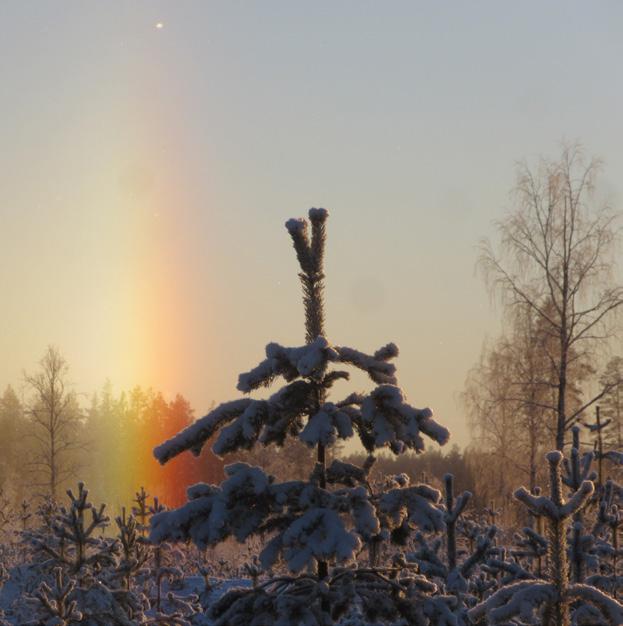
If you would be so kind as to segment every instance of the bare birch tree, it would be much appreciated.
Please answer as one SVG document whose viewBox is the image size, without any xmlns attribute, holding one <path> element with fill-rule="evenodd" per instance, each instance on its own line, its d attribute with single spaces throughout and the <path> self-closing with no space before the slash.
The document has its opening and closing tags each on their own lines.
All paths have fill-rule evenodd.
<svg viewBox="0 0 623 626">
<path fill-rule="evenodd" d="M 468 373 L 463 394 L 463 398 L 475 447 L 491 455 L 507 469 L 499 479 L 505 482 L 499 485 L 499 490 L 505 489 L 510 493 L 512 486 L 519 480 L 528 480 L 531 489 L 535 486 L 540 454 L 546 429 L 544 411 L 539 405 L 550 391 L 543 381 L 547 379 L 546 362 L 542 345 L 542 338 L 532 310 L 518 307 L 512 319 L 512 325 L 507 334 L 501 336 L 495 342 L 484 346 L 479 362 Z"/>
<path fill-rule="evenodd" d="M 607 339 L 611 331 L 614 314 L 623 302 L 623 286 L 612 284 L 612 261 L 616 216 L 607 205 L 598 205 L 595 196 L 595 179 L 600 167 L 598 160 L 586 161 L 579 146 L 565 147 L 559 160 L 542 160 L 535 171 L 526 164 L 520 164 L 515 192 L 516 206 L 498 225 L 501 246 L 498 251 L 488 242 L 482 242 L 480 262 L 492 291 L 501 295 L 509 307 L 527 306 L 540 318 L 556 349 L 548 353 L 555 381 L 553 402 L 538 402 L 539 407 L 554 411 L 556 424 L 555 445 L 563 450 L 565 434 L 582 412 L 606 394 L 614 383 L 608 382 L 579 406 L 570 409 L 567 402 L 570 383 L 569 372 L 574 360 L 585 360 L 590 358 L 599 342 Z"/>
<path fill-rule="evenodd" d="M 34 441 L 30 466 L 37 477 L 35 486 L 45 489 L 47 495 L 55 498 L 62 483 L 75 476 L 78 468 L 75 453 L 82 448 L 80 414 L 75 394 L 69 389 L 67 381 L 68 365 L 59 350 L 55 347 L 49 346 L 40 362 L 40 370 L 33 374 L 26 374 L 25 379 L 32 392 L 32 398 L 28 411 L 31 423 L 30 436 Z"/>
</svg>

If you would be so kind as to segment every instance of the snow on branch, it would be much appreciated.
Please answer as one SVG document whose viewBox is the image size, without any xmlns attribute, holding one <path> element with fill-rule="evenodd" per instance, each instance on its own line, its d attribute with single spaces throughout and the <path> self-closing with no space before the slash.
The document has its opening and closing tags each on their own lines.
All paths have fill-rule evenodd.
<svg viewBox="0 0 623 626">
<path fill-rule="evenodd" d="M 273 342 L 266 346 L 266 359 L 257 366 L 248 372 L 240 374 L 237 387 L 239 391 L 246 393 L 263 386 L 267 386 L 279 375 L 283 376 L 286 381 L 291 381 L 300 376 L 311 377 L 322 373 L 328 361 L 338 361 L 338 353 L 330 345 L 326 338 L 319 336 L 312 343 L 299 347 L 287 348 Z"/>
<path fill-rule="evenodd" d="M 524 486 L 515 491 L 514 496 L 528 507 L 535 515 L 548 517 L 549 519 L 560 520 L 567 519 L 575 513 L 583 508 L 594 491 L 594 484 L 590 481 L 584 481 L 577 490 L 566 503 L 559 505 L 549 498 L 544 496 L 535 496 L 529 493 Z"/>
<path fill-rule="evenodd" d="M 444 526 L 444 512 L 436 506 L 440 501 L 442 493 L 426 485 L 418 485 L 410 487 L 393 489 L 381 494 L 379 502 L 379 509 L 391 522 L 391 526 L 395 528 L 403 526 L 405 523 L 428 532 L 437 532 L 442 530 Z"/>
<path fill-rule="evenodd" d="M 300 347 L 285 347 L 273 342 L 266 346 L 266 359 L 248 372 L 240 374 L 237 387 L 240 391 L 247 393 L 261 387 L 270 385 L 277 376 L 282 376 L 287 381 L 291 381 L 300 376 L 313 378 L 323 374 L 328 362 L 341 362 L 350 364 L 368 373 L 371 379 L 378 384 L 396 384 L 396 366 L 388 361 L 399 354 L 396 344 L 390 343 L 376 351 L 373 356 L 348 347 L 332 347 L 325 337 L 319 336 L 310 343 Z"/>
<path fill-rule="evenodd" d="M 528 507 L 532 513 L 538 516 L 544 516 L 552 519 L 556 519 L 558 515 L 557 507 L 549 497 L 545 496 L 533 496 L 525 487 L 521 487 L 514 492 L 514 497 Z"/>
<path fill-rule="evenodd" d="M 595 490 L 593 482 L 589 481 L 583 481 L 579 488 L 560 509 L 560 518 L 569 518 L 584 507 Z"/>
<path fill-rule="evenodd" d="M 220 426 L 230 422 L 243 413 L 251 405 L 257 401 L 247 398 L 243 398 L 221 404 L 209 413 L 154 449 L 154 456 L 162 465 L 182 452 L 189 450 L 198 457 L 204 444 Z"/>
<path fill-rule="evenodd" d="M 532 580 L 528 581 L 521 581 L 501 588 L 487 599 L 468 611 L 469 618 L 474 622 L 486 616 L 489 624 L 507 624 L 510 619 L 517 616 L 525 623 L 539 623 L 535 621 L 537 611 L 543 604 L 550 603 L 555 599 L 556 592 L 553 584 L 540 580 Z"/>
<path fill-rule="evenodd" d="M 389 446 L 394 453 L 401 453 L 407 448 L 422 451 L 425 447 L 420 433 L 425 434 L 441 445 L 445 444 L 449 438 L 449 431 L 435 422 L 432 418 L 432 412 L 429 408 L 417 409 L 408 404 L 402 390 L 398 387 L 389 384 L 379 386 L 363 399 L 361 406 L 360 430 L 367 431 L 370 437 L 361 436 L 363 445 L 367 448 Z"/>
<path fill-rule="evenodd" d="M 255 443 L 283 445 L 288 434 L 299 434 L 300 439 L 310 446 L 319 444 L 331 445 L 338 439 L 349 439 L 356 429 L 364 447 L 370 451 L 376 448 L 389 446 L 396 454 L 410 448 L 420 452 L 424 448 L 423 433 L 442 445 L 448 440 L 449 432 L 433 420 L 430 409 L 417 409 L 409 405 L 400 389 L 392 385 L 380 385 L 368 395 L 352 394 L 344 400 L 336 403 L 327 402 L 303 424 L 303 419 L 309 412 L 312 405 L 313 384 L 305 380 L 296 380 L 281 388 L 266 400 L 246 398 L 224 403 L 170 439 L 154 449 L 154 454 L 162 465 L 187 449 L 198 456 L 205 442 L 219 431 L 213 447 L 214 453 L 221 456 L 241 449 L 250 449 Z"/>
<path fill-rule="evenodd" d="M 243 413 L 239 416 L 230 424 L 222 429 L 213 447 L 214 454 L 221 455 L 240 449 L 249 449 L 254 444 L 258 437 L 264 420 L 268 412 L 268 402 L 261 400 L 257 401 L 253 400 L 246 408 Z"/>
<path fill-rule="evenodd" d="M 605 452 L 602 456 L 602 458 L 606 459 L 617 465 L 623 465 L 623 453 L 618 451 L 613 450 Z"/>
<path fill-rule="evenodd" d="M 260 468 L 238 463 L 225 467 L 227 478 L 220 486 L 197 485 L 189 491 L 190 500 L 179 509 L 157 513 L 152 517 L 150 539 L 154 542 L 191 540 L 202 549 L 231 537 L 242 543 L 251 535 L 271 531 L 275 533 L 261 554 L 262 567 L 269 568 L 281 557 L 291 571 L 296 572 L 320 559 L 342 563 L 352 560 L 362 544 L 362 540 L 378 534 L 380 530 L 380 523 L 364 487 L 345 488 L 335 491 L 328 491 L 310 483 L 299 481 L 277 483 Z M 416 506 L 417 498 L 413 492 L 410 497 L 410 508 Z M 414 519 L 423 517 L 412 510 Z"/>
<path fill-rule="evenodd" d="M 573 584 L 569 590 L 569 597 L 586 602 L 594 606 L 600 611 L 610 624 L 617 625 L 623 624 L 623 606 L 617 600 L 594 587 L 583 584 Z"/>
<path fill-rule="evenodd" d="M 344 363 L 349 363 L 368 373 L 371 379 L 378 384 L 391 384 L 395 385 L 397 381 L 395 374 L 396 368 L 394 364 L 388 363 L 389 359 L 394 358 L 398 355 L 398 348 L 394 343 L 390 343 L 381 348 L 371 356 L 352 348 L 342 346 L 335 348 L 339 355 L 339 360 Z"/>
<path fill-rule="evenodd" d="M 326 479 L 329 484 L 341 484 L 347 486 L 354 487 L 360 484 L 366 483 L 369 471 L 375 459 L 373 456 L 369 456 L 363 468 L 352 464 L 335 459 L 327 469 L 326 474 Z"/>
<path fill-rule="evenodd" d="M 308 224 L 306 220 L 302 218 L 291 218 L 284 224 L 292 239 L 299 263 L 304 272 L 312 273 L 312 257 L 309 237 L 308 232 Z"/>
<path fill-rule="evenodd" d="M 265 445 L 272 443 L 283 445 L 288 432 L 297 432 L 302 427 L 301 418 L 309 409 L 313 389 L 309 382 L 302 380 L 297 380 L 281 388 L 266 400 L 252 400 L 244 412 L 229 425 L 221 430 L 213 448 L 215 454 L 222 455 L 241 449 L 249 449 L 258 441 Z"/>
<path fill-rule="evenodd" d="M 291 571 L 297 573 L 314 560 L 335 560 L 342 563 L 352 560 L 361 546 L 361 541 L 356 534 L 346 529 L 343 521 L 337 512 L 329 509 L 314 508 L 307 511 L 292 524 L 283 535 L 282 546 L 284 557 Z"/>
<path fill-rule="evenodd" d="M 312 447 L 320 443 L 324 445 L 330 445 L 335 443 L 337 437 L 344 439 L 349 438 L 353 436 L 353 429 L 350 416 L 333 403 L 328 402 L 322 405 L 319 411 L 308 420 L 307 424 L 300 434 L 300 439 L 308 445 Z"/>
</svg>

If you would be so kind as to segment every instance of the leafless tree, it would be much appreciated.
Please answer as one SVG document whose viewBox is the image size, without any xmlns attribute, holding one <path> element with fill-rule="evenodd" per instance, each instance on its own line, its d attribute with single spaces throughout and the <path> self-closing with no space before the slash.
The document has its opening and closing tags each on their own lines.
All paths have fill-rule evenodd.
<svg viewBox="0 0 623 626">
<path fill-rule="evenodd" d="M 81 418 L 76 396 L 68 387 L 67 377 L 68 365 L 59 350 L 55 347 L 49 346 L 40 362 L 40 368 L 35 374 L 25 374 L 26 383 L 33 393 L 28 411 L 31 423 L 30 436 L 34 441 L 30 465 L 36 476 L 35 486 L 45 489 L 47 495 L 55 499 L 60 485 L 71 478 L 75 478 L 77 469 L 76 452 L 83 447 L 81 433 Z"/>
<path fill-rule="evenodd" d="M 517 415 L 519 408 L 518 403 L 510 398 L 509 392 L 513 376 L 512 364 L 499 340 L 492 345 L 484 347 L 479 361 L 469 372 L 463 394 L 463 400 L 467 410 L 470 429 L 476 448 L 493 456 L 496 466 L 505 468 L 505 472 L 497 472 L 497 484 L 492 487 L 499 493 L 510 493 L 517 476 L 519 458 L 517 444 L 521 436 Z"/>
<path fill-rule="evenodd" d="M 528 480 L 531 489 L 535 486 L 539 459 L 546 427 L 543 408 L 538 407 L 548 390 L 541 383 L 547 375 L 547 366 L 537 321 L 531 309 L 517 307 L 512 320 L 512 325 L 508 332 L 489 345 L 484 346 L 479 362 L 470 370 L 466 382 L 463 396 L 474 441 L 474 447 L 494 456 L 497 466 L 501 464 L 507 469 L 498 478 L 505 483 L 499 485 L 498 489 L 510 492 L 514 482 Z"/>
<path fill-rule="evenodd" d="M 601 377 L 601 382 L 602 386 L 609 386 L 610 390 L 600 402 L 603 418 L 612 422 L 606 433 L 605 439 L 609 449 L 623 450 L 623 382 L 623 358 L 619 356 L 615 356 L 608 361 Z"/>
<path fill-rule="evenodd" d="M 487 241 L 482 243 L 480 262 L 493 292 L 501 294 L 509 307 L 522 306 L 530 309 L 539 317 L 555 348 L 547 353 L 555 379 L 553 401 L 537 403 L 541 408 L 554 411 L 556 418 L 556 448 L 563 450 L 565 434 L 581 413 L 608 392 L 612 383 L 608 383 L 579 406 L 570 409 L 567 401 L 571 367 L 574 361 L 589 359 L 599 342 L 607 339 L 611 332 L 614 315 L 623 302 L 623 287 L 612 283 L 612 261 L 616 214 L 606 205 L 597 205 L 594 183 L 601 164 L 596 160 L 586 161 L 579 145 L 564 148 L 558 160 L 542 160 L 535 171 L 526 164 L 520 165 L 515 193 L 516 207 L 497 225 L 501 241 L 499 252 Z"/>
</svg>

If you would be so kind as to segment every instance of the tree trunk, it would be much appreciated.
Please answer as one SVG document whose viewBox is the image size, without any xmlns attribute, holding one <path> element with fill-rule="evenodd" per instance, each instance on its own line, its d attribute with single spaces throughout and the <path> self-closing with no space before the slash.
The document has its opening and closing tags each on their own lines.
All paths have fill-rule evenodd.
<svg viewBox="0 0 623 626">
<path fill-rule="evenodd" d="M 556 598 L 550 607 L 549 618 L 545 625 L 549 626 L 570 626 L 570 613 L 567 599 L 568 581 L 567 536 L 567 530 L 568 522 L 566 518 L 558 519 L 553 518 L 549 520 L 549 543 L 548 550 L 550 566 L 549 572 L 556 591 Z M 561 471 L 559 466 L 550 465 L 551 498 L 557 506 L 563 505 Z"/>
<path fill-rule="evenodd" d="M 563 451 L 566 427 L 566 400 L 567 378 L 567 349 L 564 341 L 561 340 L 561 354 L 559 378 L 557 408 L 556 449 Z"/>
</svg>

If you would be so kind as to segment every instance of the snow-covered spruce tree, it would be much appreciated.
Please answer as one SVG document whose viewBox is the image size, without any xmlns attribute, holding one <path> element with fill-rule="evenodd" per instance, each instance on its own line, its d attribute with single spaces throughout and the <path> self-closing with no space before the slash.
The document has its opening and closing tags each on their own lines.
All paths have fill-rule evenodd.
<svg viewBox="0 0 623 626">
<path fill-rule="evenodd" d="M 580 447 L 580 429 L 575 425 L 572 429 L 572 446 L 569 458 L 564 459 L 564 472 L 562 476 L 562 481 L 573 493 L 580 489 L 583 482 L 588 481 L 594 482 L 598 475 L 591 468 L 594 456 L 591 451 L 581 455 Z M 571 539 L 569 547 L 569 552 L 571 563 L 571 579 L 577 583 L 584 582 L 587 566 L 587 562 L 590 558 L 590 553 L 594 540 L 593 534 L 584 534 L 584 522 L 581 508 L 574 513 L 571 529 Z"/>
<path fill-rule="evenodd" d="M 44 556 L 50 565 L 65 567 L 71 574 L 78 575 L 84 567 L 97 568 L 115 566 L 119 548 L 118 543 L 96 536 L 96 531 L 109 525 L 109 519 L 105 514 L 105 504 L 97 508 L 88 500 L 88 492 L 83 483 L 79 483 L 77 495 L 70 489 L 66 491 L 70 502 L 68 507 L 61 507 L 57 510 L 45 508 L 42 513 L 44 520 L 42 528 L 32 531 L 25 530 L 24 535 L 29 541 L 34 551 Z"/>
<path fill-rule="evenodd" d="M 535 528 L 524 528 L 522 532 L 515 535 L 516 548 L 510 550 L 511 560 L 493 557 L 488 559 L 485 569 L 488 573 L 501 576 L 503 584 L 524 580 L 544 577 L 543 559 L 548 553 L 548 541 L 544 536 L 544 516 L 532 509 L 528 509 Z M 573 582 L 582 583 L 590 571 L 596 571 L 599 567 L 599 560 L 595 544 L 596 536 L 593 532 L 585 532 L 583 512 L 580 508 L 573 515 L 572 523 L 568 525 L 567 536 L 569 572 L 570 578 Z M 578 491 L 585 481 L 593 481 L 597 475 L 590 469 L 594 454 L 588 451 L 582 455 L 580 449 L 580 429 L 575 425 L 572 429 L 573 441 L 569 457 L 563 459 L 562 484 L 569 488 L 571 496 Z M 540 496 L 540 489 L 536 486 L 531 495 Z M 603 540 L 600 546 L 601 553 L 607 548 Z"/>
<path fill-rule="evenodd" d="M 142 619 L 143 601 L 139 595 L 117 586 L 122 573 L 117 568 L 121 546 L 117 540 L 98 535 L 110 523 L 103 504 L 98 509 L 89 501 L 87 489 L 80 483 L 76 494 L 68 489 L 69 507 L 56 507 L 52 501 L 46 502 L 40 511 L 43 523 L 38 528 L 24 531 L 23 536 L 33 550 L 34 561 L 31 567 L 38 571 L 40 577 L 48 580 L 52 585 L 56 584 L 48 574 L 58 567 L 68 576 L 66 583 L 76 583 L 66 597 L 69 602 L 75 601 L 77 609 L 83 616 L 79 623 L 85 626 L 133 626 Z M 31 609 L 33 598 L 18 598 L 12 608 L 22 617 Z"/>
<path fill-rule="evenodd" d="M 69 626 L 82 622 L 83 614 L 78 610 L 76 600 L 70 597 L 76 585 L 75 579 L 65 576 L 61 567 L 56 567 L 54 571 L 54 583 L 51 588 L 46 582 L 42 582 L 32 601 L 33 606 L 38 617 L 26 626 Z"/>
<path fill-rule="evenodd" d="M 594 539 L 593 552 L 599 560 L 599 570 L 588 577 L 585 581 L 618 598 L 618 589 L 623 586 L 623 576 L 619 575 L 618 563 L 623 551 L 619 544 L 619 535 L 620 529 L 623 525 L 623 513 L 615 500 L 615 493 L 619 491 L 616 498 L 620 501 L 621 496 L 620 489 L 613 481 L 608 480 L 604 486 L 600 499 L 596 518 L 592 533 Z"/>
<path fill-rule="evenodd" d="M 493 526 L 482 528 L 474 539 L 471 551 L 459 550 L 457 543 L 457 524 L 472 495 L 468 490 L 456 497 L 454 491 L 454 476 L 447 473 L 444 477 L 444 493 L 443 522 L 445 537 L 443 543 L 440 537 L 431 542 L 426 539 L 423 533 L 419 532 L 415 535 L 416 549 L 406 555 L 407 562 L 417 563 L 420 572 L 439 584 L 443 592 L 454 595 L 456 601 L 452 605 L 452 612 L 455 617 L 456 626 L 467 624 L 467 608 L 474 605 L 479 598 L 478 593 L 481 582 L 479 578 L 474 579 L 475 586 L 470 587 L 470 580 L 479 565 L 485 562 L 490 553 L 497 528 Z M 445 554 L 442 554 L 442 544 L 445 548 Z"/>
<path fill-rule="evenodd" d="M 139 491 L 135 493 L 135 497 L 133 501 L 136 505 L 132 507 L 132 513 L 138 522 L 137 528 L 143 537 L 145 536 L 148 529 L 147 521 L 150 514 L 149 511 L 148 499 L 149 495 L 145 490 L 143 486 L 141 486 Z"/>
<path fill-rule="evenodd" d="M 571 604 L 577 600 L 580 611 L 597 615 L 599 621 L 587 622 L 576 619 L 577 623 L 609 624 L 615 626 L 623 625 L 623 606 L 610 596 L 595 587 L 580 583 L 569 583 L 567 532 L 570 521 L 574 515 L 586 505 L 594 490 L 593 482 L 583 481 L 579 488 L 573 492 L 566 502 L 563 496 L 563 484 L 561 467 L 563 458 L 559 450 L 546 454 L 550 472 L 550 497 L 532 495 L 523 487 L 515 491 L 515 497 L 536 514 L 546 517 L 548 524 L 548 580 L 539 579 L 521 580 L 501 588 L 484 601 L 469 611 L 469 616 L 474 623 L 486 616 L 487 624 L 537 623 L 543 626 L 571 626 Z M 520 621 L 513 622 L 514 617 Z"/>
<path fill-rule="evenodd" d="M 122 514 L 116 517 L 115 521 L 119 531 L 118 538 L 121 545 L 121 557 L 117 566 L 117 571 L 122 577 L 123 581 L 123 585 L 126 590 L 130 589 L 132 578 L 141 572 L 150 555 L 147 543 L 139 533 L 139 526 L 137 521 L 133 514 L 127 515 L 125 507 L 122 507 Z"/>
<path fill-rule="evenodd" d="M 44 570 L 51 571 L 54 566 L 59 565 L 50 556 L 49 550 L 44 552 L 41 547 L 45 543 L 64 559 L 65 539 L 56 535 L 53 528 L 60 513 L 60 507 L 56 501 L 48 496 L 43 498 L 35 510 L 34 519 L 29 528 L 23 529 L 20 533 L 20 548 L 24 557 L 28 556 Z"/>
<path fill-rule="evenodd" d="M 173 550 L 169 544 L 159 540 L 153 547 L 151 554 L 152 558 L 150 563 L 151 575 L 155 583 L 155 595 L 150 598 L 150 603 L 156 610 L 159 615 L 161 613 L 162 599 L 162 584 L 164 580 L 171 580 L 175 578 L 182 578 L 183 574 L 181 569 L 178 566 L 181 556 L 179 550 Z M 157 497 L 153 497 L 153 504 L 148 506 L 148 516 L 150 517 L 165 511 L 166 507 L 160 503 Z"/>
<path fill-rule="evenodd" d="M 515 548 L 510 551 L 511 556 L 516 560 L 529 562 L 529 567 L 530 575 L 526 576 L 520 576 L 527 578 L 531 577 L 542 578 L 544 570 L 544 559 L 546 558 L 548 547 L 548 542 L 543 533 L 526 526 L 521 532 L 515 535 Z M 539 529 L 539 523 L 535 524 Z M 534 495 L 541 495 L 538 492 Z"/>
<path fill-rule="evenodd" d="M 509 550 L 501 548 L 496 553 L 489 556 L 482 568 L 489 576 L 493 577 L 503 585 L 507 585 L 518 580 L 542 579 L 545 575 L 545 567 L 548 550 L 548 541 L 545 536 L 545 519 L 543 515 L 536 514 L 530 508 L 527 514 L 531 525 L 514 534 L 513 539 L 514 547 Z M 533 496 L 537 497 L 541 495 L 541 488 L 535 485 L 531 491 Z"/>
<path fill-rule="evenodd" d="M 202 549 L 234 536 L 240 543 L 255 535 L 271 537 L 259 556 L 264 571 L 282 564 L 294 574 L 266 580 L 253 589 L 230 591 L 210 609 L 216 625 L 264 625 L 329 624 L 356 602 L 368 617 L 383 620 L 404 616 L 411 624 L 434 624 L 433 607 L 424 608 L 425 596 L 436 588 L 422 577 L 391 567 L 391 578 L 378 568 L 352 568 L 352 564 L 363 545 L 381 533 L 378 511 L 383 508 L 383 518 L 395 526 L 415 526 L 418 519 L 435 515 L 440 493 L 425 486 L 398 486 L 375 501 L 365 482 L 365 469 L 335 461 L 327 468 L 327 447 L 356 435 L 369 453 L 387 446 L 393 453 L 424 449 L 423 434 L 443 445 L 449 432 L 434 421 L 430 410 L 411 407 L 397 384 L 394 365 L 390 361 L 399 354 L 396 345 L 389 344 L 370 355 L 348 347 L 330 344 L 325 335 L 323 298 L 326 209 L 310 209 L 309 220 L 291 219 L 286 224 L 299 262 L 305 312 L 306 345 L 290 348 L 271 342 L 266 349 L 266 360 L 239 377 L 238 390 L 248 393 L 271 384 L 279 376 L 287 383 L 267 399 L 242 398 L 224 403 L 153 451 L 162 464 L 188 449 L 197 455 L 209 438 L 218 433 L 213 449 L 219 455 L 273 443 L 284 445 L 289 437 L 297 437 L 316 450 L 317 464 L 309 480 L 278 482 L 259 468 L 239 462 L 226 467 L 226 480 L 220 485 L 197 484 L 188 489 L 189 502 L 177 510 L 163 512 L 151 518 L 151 540 L 192 540 Z M 377 386 L 369 393 L 353 393 L 339 401 L 327 401 L 327 394 L 336 381 L 349 378 L 348 372 L 330 368 L 331 364 L 352 365 L 366 372 Z"/>
</svg>

